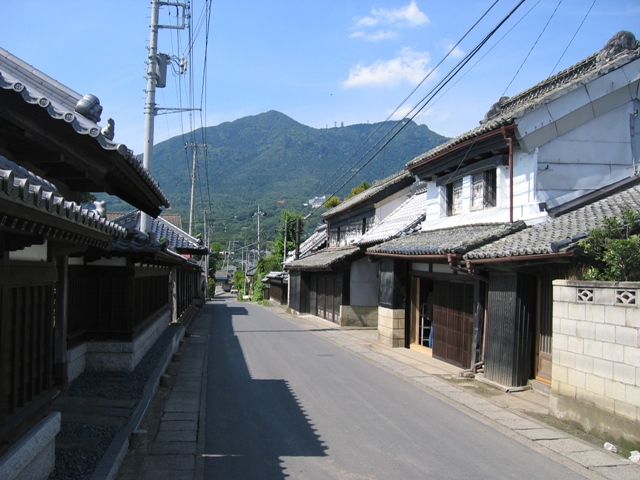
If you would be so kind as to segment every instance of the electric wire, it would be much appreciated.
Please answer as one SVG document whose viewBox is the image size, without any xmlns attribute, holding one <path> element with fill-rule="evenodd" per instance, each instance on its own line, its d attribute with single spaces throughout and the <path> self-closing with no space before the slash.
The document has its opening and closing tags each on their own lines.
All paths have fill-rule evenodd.
<svg viewBox="0 0 640 480">
<path fill-rule="evenodd" d="M 597 0 L 594 0 L 584 16 L 581 22 L 574 33 L 572 37 L 568 43 L 565 49 L 551 71 L 549 76 L 553 75 L 553 74 L 566 53 L 572 44 L 594 6 Z"/>
<path fill-rule="evenodd" d="M 385 121 L 379 125 L 345 161 L 336 169 L 336 173 L 342 169 L 362 148 L 372 137 L 376 135 L 381 128 L 387 123 L 410 98 L 438 68 L 455 50 L 460 44 L 475 28 L 490 12 L 500 0 L 496 0 L 490 6 L 453 46 L 449 50 L 436 66 L 429 71 L 423 78 L 413 89 L 387 117 Z M 324 189 L 328 190 L 332 187 L 346 175 L 350 169 L 348 169 L 332 183 L 326 187 L 327 181 L 316 191 L 318 196 Z M 373 147 L 373 148 L 388 135 L 390 134 L 397 125 L 397 122 Z M 353 164 L 352 168 L 365 157 L 372 150 L 370 149 L 357 161 Z"/>
<path fill-rule="evenodd" d="M 545 32 L 552 19 L 553 19 L 558 9 L 562 2 L 562 0 L 559 0 L 554 10 L 540 33 L 527 54 L 521 63 L 519 67 L 511 80 L 505 88 L 503 95 L 504 95 L 520 72 L 526 62 L 537 45 L 542 36 Z"/>
<path fill-rule="evenodd" d="M 511 17 L 524 2 L 526 0 L 521 0 L 465 57 L 425 96 L 422 99 L 412 110 L 413 114 L 410 119 L 412 120 L 429 104 L 430 100 L 434 98 L 459 72 L 478 52 L 507 20 Z M 405 122 L 360 168 L 359 168 L 337 189 L 333 195 L 341 190 L 348 183 L 367 165 L 407 126 L 409 122 Z"/>
</svg>

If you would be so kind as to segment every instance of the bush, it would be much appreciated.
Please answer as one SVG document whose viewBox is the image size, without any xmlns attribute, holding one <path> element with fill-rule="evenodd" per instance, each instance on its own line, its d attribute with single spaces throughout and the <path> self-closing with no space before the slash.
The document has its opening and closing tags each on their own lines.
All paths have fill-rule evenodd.
<svg viewBox="0 0 640 480">
<path fill-rule="evenodd" d="M 594 261 L 592 265 L 586 269 L 584 276 L 588 280 L 619 281 L 640 281 L 640 234 L 640 213 L 628 208 L 621 210 L 621 218 L 607 218 L 603 227 L 591 231 L 586 239 L 579 243 L 585 254 L 591 257 Z"/>
</svg>

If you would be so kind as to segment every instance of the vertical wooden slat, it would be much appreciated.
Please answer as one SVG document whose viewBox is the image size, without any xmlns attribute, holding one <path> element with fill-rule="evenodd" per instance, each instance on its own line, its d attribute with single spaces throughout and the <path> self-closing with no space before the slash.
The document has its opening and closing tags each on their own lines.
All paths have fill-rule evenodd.
<svg viewBox="0 0 640 480">
<path fill-rule="evenodd" d="M 15 359 L 13 388 L 14 396 L 11 409 L 15 409 L 22 405 L 24 386 L 24 333 L 23 335 L 24 324 L 17 320 L 24 318 L 23 297 L 19 288 L 13 288 L 15 298 L 14 305 L 14 311 L 12 317 L 12 321 L 15 326 L 15 334 L 14 343 L 16 350 L 14 357 Z"/>
<path fill-rule="evenodd" d="M 37 369 L 36 364 L 38 353 L 36 346 L 36 338 L 38 330 L 43 327 L 38 324 L 37 309 L 36 303 L 38 300 L 37 291 L 39 286 L 31 286 L 26 288 L 27 300 L 26 298 L 28 329 L 25 336 L 28 347 L 28 351 L 26 354 L 28 359 L 27 374 L 28 382 L 25 394 L 26 400 L 31 400 L 36 394 Z"/>
<path fill-rule="evenodd" d="M 10 325 L 11 327 L 9 288 L 2 286 L 0 288 L 0 388 L 0 426 L 2 426 L 9 412 L 10 380 L 11 376 L 10 369 L 10 352 L 11 344 Z"/>
</svg>

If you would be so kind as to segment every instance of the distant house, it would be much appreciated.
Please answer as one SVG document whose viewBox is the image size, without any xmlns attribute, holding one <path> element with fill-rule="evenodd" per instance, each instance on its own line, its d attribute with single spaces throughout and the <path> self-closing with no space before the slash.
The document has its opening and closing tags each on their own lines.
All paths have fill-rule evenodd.
<svg viewBox="0 0 640 480">
<path fill-rule="evenodd" d="M 264 300 L 274 301 L 281 305 L 288 305 L 288 273 L 284 271 L 282 272 L 270 272 L 261 279 L 263 286 L 263 296 Z"/>
<path fill-rule="evenodd" d="M 640 44 L 630 32 L 619 32 L 599 52 L 511 98 L 502 98 L 492 107 L 479 126 L 415 158 L 407 164 L 407 171 L 427 183 L 426 213 L 420 232 L 366 248 L 368 256 L 389 264 L 387 279 L 382 277 L 380 291 L 393 292 L 393 300 L 379 305 L 379 322 L 380 339 L 388 344 L 424 350 L 445 361 L 470 369 L 483 369 L 487 379 L 509 387 L 525 386 L 531 378 L 550 383 L 552 346 L 552 280 L 566 278 L 573 264 L 572 252 L 548 246 L 558 237 L 550 233 L 546 247 L 538 243 L 528 244 L 528 233 L 538 224 L 556 224 L 550 219 L 584 202 L 585 197 L 613 191 L 616 185 L 638 174 L 640 157 L 639 125 Z M 587 224 L 561 231 L 572 234 Z M 497 245 L 511 245 L 502 251 Z"/>
<path fill-rule="evenodd" d="M 1 296 L 0 320 L 0 478 L 47 478 L 53 467 L 54 439 L 60 427 L 60 414 L 51 410 L 52 397 L 84 370 L 132 369 L 170 322 L 178 302 L 182 320 L 193 312 L 200 295 L 200 268 L 154 236 L 108 220 L 100 203 L 95 211 L 82 205 L 86 192 L 105 192 L 115 195 L 154 218 L 170 204 L 160 188 L 127 146 L 113 142 L 115 122 L 110 119 L 100 127 L 102 107 L 95 95 L 81 95 L 0 48 L 0 284 Z M 177 291 L 179 300 L 173 301 L 171 291 Z"/>
<path fill-rule="evenodd" d="M 326 227 L 318 230 L 300 247 L 300 258 L 287 262 L 285 267 L 289 274 L 289 305 L 294 312 L 311 313 L 341 325 L 360 325 L 375 326 L 377 322 L 378 288 L 378 265 L 369 261 L 358 243 L 373 227 L 405 201 L 415 180 L 405 171 L 401 171 L 382 180 L 374 182 L 370 188 L 348 199 L 323 214 Z"/>
</svg>

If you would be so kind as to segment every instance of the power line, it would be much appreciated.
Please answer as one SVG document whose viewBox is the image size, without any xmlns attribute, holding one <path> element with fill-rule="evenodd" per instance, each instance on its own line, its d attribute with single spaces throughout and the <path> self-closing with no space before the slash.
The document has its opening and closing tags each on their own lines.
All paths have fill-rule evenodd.
<svg viewBox="0 0 640 480">
<path fill-rule="evenodd" d="M 550 77 L 557 67 L 576 37 L 590 13 L 594 6 L 597 0 L 593 0 L 592 4 L 587 11 L 581 22 L 571 38 L 562 54 L 554 66 L 549 75 Z"/>
<path fill-rule="evenodd" d="M 526 0 L 520 0 L 520 1 L 464 58 L 426 95 L 422 99 L 410 112 L 414 112 L 410 119 L 413 120 L 429 103 L 459 72 L 479 51 L 497 31 L 515 12 Z M 409 122 L 405 122 L 376 152 L 339 187 L 333 195 L 338 192 L 349 182 L 367 165 L 404 129 Z"/>
<path fill-rule="evenodd" d="M 540 39 L 546 30 L 549 24 L 550 23 L 562 2 L 562 0 L 559 0 L 554 10 L 540 33 L 529 51 L 521 63 L 520 67 L 519 67 L 511 80 L 506 87 L 504 91 L 502 97 L 504 95 L 515 79 L 519 73 L 538 43 Z"/>
<path fill-rule="evenodd" d="M 352 159 L 357 153 L 371 138 L 375 136 L 378 132 L 398 111 L 418 89 L 438 68 L 455 50 L 460 44 L 486 16 L 493 8 L 497 4 L 499 0 L 495 0 L 494 2 L 480 17 L 450 49 L 434 68 L 432 68 L 414 88 L 388 116 L 384 122 L 380 124 L 344 162 L 336 170 L 335 174 L 342 169 L 348 161 Z M 396 128 L 396 124 L 384 135 L 366 152 L 354 164 L 352 168 L 371 152 L 374 148 Z M 329 180 L 318 189 L 316 196 L 320 194 L 325 189 L 329 189 L 347 174 L 349 170 L 347 170 L 332 183 L 325 187 Z"/>
</svg>

